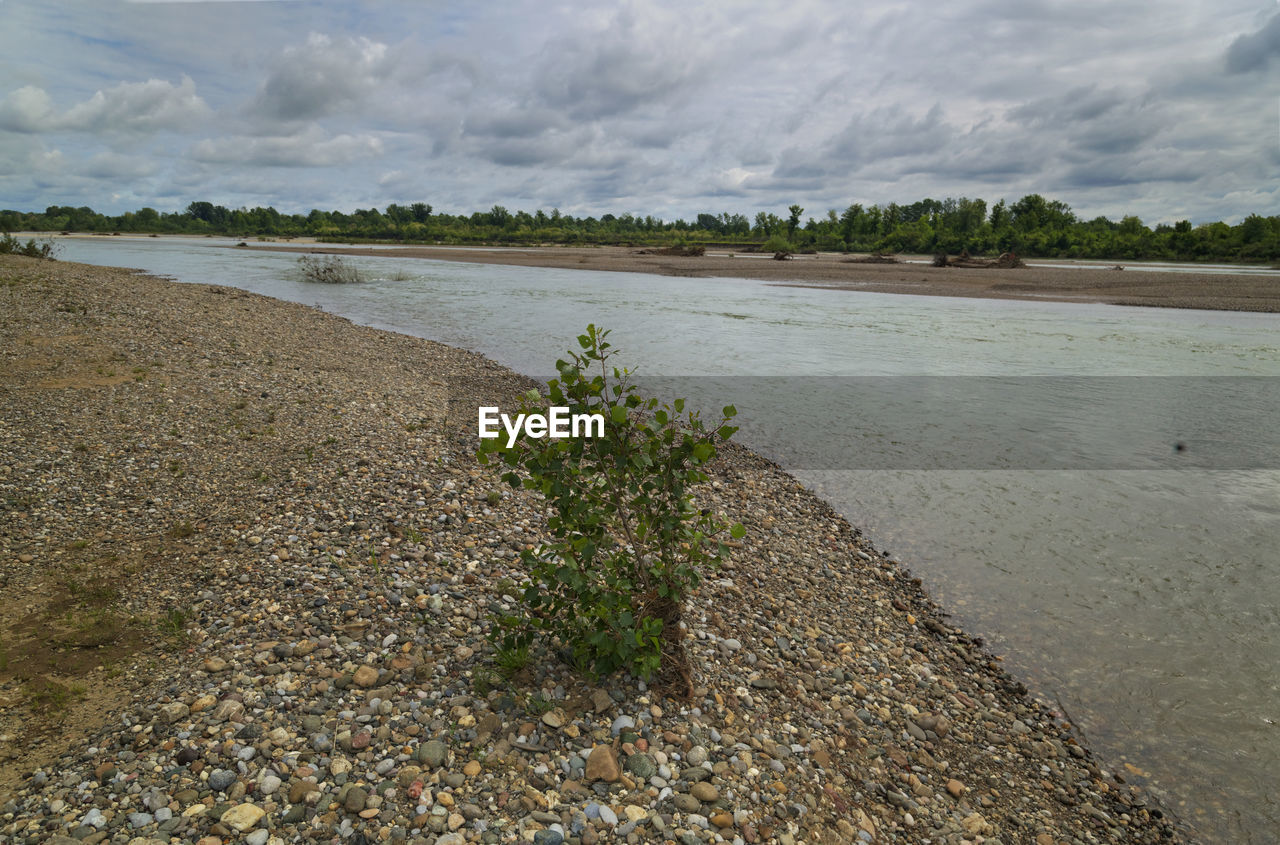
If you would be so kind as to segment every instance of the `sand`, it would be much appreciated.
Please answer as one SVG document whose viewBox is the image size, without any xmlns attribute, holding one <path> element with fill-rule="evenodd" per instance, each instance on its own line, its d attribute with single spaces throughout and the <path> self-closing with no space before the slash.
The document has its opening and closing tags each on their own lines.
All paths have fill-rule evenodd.
<svg viewBox="0 0 1280 845">
<path fill-rule="evenodd" d="M 1239 311 L 1280 312 L 1280 275 L 1175 272 L 1128 268 L 1119 271 L 1112 266 L 1081 261 L 1071 268 L 1047 267 L 1033 259 L 1026 268 L 1007 269 L 936 268 L 927 263 L 870 264 L 857 261 L 857 257 L 831 253 L 797 256 L 781 262 L 760 254 L 712 252 L 700 257 L 662 256 L 627 247 L 549 247 L 475 248 L 418 246 L 393 249 L 346 246 L 259 244 L 251 248 L 343 255 L 377 255 L 492 264 L 647 273 L 672 276 L 758 279 L 788 285 L 895 294 L 1091 302 L 1111 304 Z"/>
</svg>

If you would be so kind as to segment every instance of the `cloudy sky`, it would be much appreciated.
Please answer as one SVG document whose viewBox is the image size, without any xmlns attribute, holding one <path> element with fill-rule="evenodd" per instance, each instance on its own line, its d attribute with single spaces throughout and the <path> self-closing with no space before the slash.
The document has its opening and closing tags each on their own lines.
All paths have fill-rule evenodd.
<svg viewBox="0 0 1280 845">
<path fill-rule="evenodd" d="M 114 213 L 146 206 L 179 211 L 193 200 L 300 211 L 427 201 L 440 211 L 554 208 L 576 214 L 624 213 L 689 218 L 701 211 L 779 212 L 798 202 L 814 217 L 829 208 L 950 196 L 1015 199 L 1033 191 L 1069 203 L 1081 216 L 1137 214 L 1150 224 L 1180 219 L 1237 221 L 1251 212 L 1280 215 L 1280 7 L 1275 0 L 1028 0 L 715 2 L 435 2 L 431 0 L 213 0 L 186 2 L 0 0 L 0 207 L 32 210 L 59 203 Z"/>
</svg>

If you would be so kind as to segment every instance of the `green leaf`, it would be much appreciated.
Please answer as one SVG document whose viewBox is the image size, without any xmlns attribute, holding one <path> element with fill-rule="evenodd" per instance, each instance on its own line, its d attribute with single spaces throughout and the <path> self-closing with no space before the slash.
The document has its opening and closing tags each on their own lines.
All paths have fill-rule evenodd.
<svg viewBox="0 0 1280 845">
<path fill-rule="evenodd" d="M 740 539 L 744 537 L 746 533 L 745 527 L 740 523 L 734 523 L 730 529 L 730 536 L 735 539 Z"/>
</svg>

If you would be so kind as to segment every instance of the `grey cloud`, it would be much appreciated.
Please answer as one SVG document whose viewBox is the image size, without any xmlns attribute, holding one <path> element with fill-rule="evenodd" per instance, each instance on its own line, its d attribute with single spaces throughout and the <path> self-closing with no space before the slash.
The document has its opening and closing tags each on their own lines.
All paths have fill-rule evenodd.
<svg viewBox="0 0 1280 845">
<path fill-rule="evenodd" d="M 650 18 L 640 21 L 631 10 L 618 13 L 606 27 L 596 32 L 580 32 L 549 45 L 532 85 L 535 94 L 545 102 L 578 119 L 598 119 L 625 113 L 646 104 L 670 100 L 693 81 L 699 65 L 697 44 L 702 35 L 686 39 L 680 21 Z"/>
<path fill-rule="evenodd" d="M 203 163 L 251 166 L 302 167 L 323 167 L 344 165 L 359 159 L 380 155 L 384 149 L 381 140 L 369 134 L 343 134 L 327 138 L 318 127 L 312 127 L 305 131 L 294 135 L 261 137 L 243 137 L 231 136 L 200 141 L 190 151 L 192 158 Z"/>
<path fill-rule="evenodd" d="M 264 82 L 250 108 L 252 113 L 270 119 L 297 121 L 316 119 L 361 102 L 393 69 L 387 45 L 363 37 L 335 39 L 313 32 L 304 44 L 285 49 Z"/>
<path fill-rule="evenodd" d="M 135 180 L 155 174 L 156 166 L 149 158 L 138 156 L 131 156 L 105 151 L 94 155 L 86 161 L 80 171 L 83 175 L 98 179 L 126 179 Z"/>
<path fill-rule="evenodd" d="M 1263 69 L 1275 58 L 1280 55 L 1280 13 L 1270 19 L 1262 28 L 1255 32 L 1239 36 L 1228 48 L 1225 58 L 1226 69 L 1230 73 L 1236 74 Z"/>
</svg>

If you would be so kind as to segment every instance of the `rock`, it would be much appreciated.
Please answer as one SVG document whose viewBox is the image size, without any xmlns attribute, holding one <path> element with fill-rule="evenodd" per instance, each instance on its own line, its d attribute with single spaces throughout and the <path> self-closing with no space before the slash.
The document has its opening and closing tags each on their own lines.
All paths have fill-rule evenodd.
<svg viewBox="0 0 1280 845">
<path fill-rule="evenodd" d="M 965 831 L 971 836 L 975 836 L 980 834 L 985 835 L 990 833 L 991 827 L 982 815 L 975 812 L 965 817 L 961 823 Z"/>
<path fill-rule="evenodd" d="M 734 820 L 733 815 L 727 812 L 722 812 L 711 815 L 710 819 L 711 823 L 717 827 L 723 829 L 729 828 L 734 826 Z"/>
<path fill-rule="evenodd" d="M 362 788 L 354 786 L 347 790 L 343 802 L 344 809 L 351 813 L 358 813 L 365 809 L 368 799 L 368 792 Z"/>
<path fill-rule="evenodd" d="M 693 784 L 690 790 L 691 795 L 704 803 L 712 803 L 718 800 L 720 796 L 717 788 L 713 785 L 704 781 Z"/>
<path fill-rule="evenodd" d="M 251 803 L 243 803 L 235 806 L 225 812 L 219 819 L 219 823 L 241 833 L 255 826 L 266 813 L 263 809 Z"/>
<path fill-rule="evenodd" d="M 297 781 L 290 785 L 288 795 L 289 803 L 296 804 L 303 802 L 308 794 L 320 791 L 317 783 L 313 781 L 304 780 L 302 781 Z"/>
<path fill-rule="evenodd" d="M 563 709 L 559 708 L 555 708 L 543 714 L 541 721 L 546 725 L 553 728 L 560 728 L 566 723 L 566 715 Z"/>
<path fill-rule="evenodd" d="M 600 715 L 613 707 L 615 703 L 607 691 L 602 688 L 596 688 L 591 695 L 591 700 L 594 712 Z"/>
<path fill-rule="evenodd" d="M 244 714 L 244 706 L 241 702 L 234 699 L 225 699 L 216 706 L 210 716 L 211 721 L 218 723 L 237 720 Z"/>
<path fill-rule="evenodd" d="M 211 656 L 204 661 L 203 666 L 204 670 L 209 673 L 218 673 L 226 670 L 229 665 L 227 661 L 217 656 Z"/>
<path fill-rule="evenodd" d="M 694 766 L 700 766 L 708 760 L 708 751 L 703 745 L 694 745 L 687 753 L 685 758 L 689 765 Z"/>
<path fill-rule="evenodd" d="M 440 836 L 435 840 L 434 845 L 466 845 L 466 839 L 465 835 L 457 832 L 453 832 Z"/>
<path fill-rule="evenodd" d="M 218 769 L 209 774 L 208 781 L 210 788 L 217 792 L 222 792 L 229 788 L 237 779 L 236 773 L 230 771 Z"/>
<path fill-rule="evenodd" d="M 280 787 L 282 782 L 280 778 L 274 775 L 265 775 L 259 782 L 258 791 L 265 795 L 270 795 L 276 792 Z"/>
<path fill-rule="evenodd" d="M 180 702 L 172 702 L 174 703 L 165 704 L 160 707 L 160 715 L 167 723 L 171 724 L 185 718 L 189 715 L 190 711 L 189 707 L 185 704 Z"/>
<path fill-rule="evenodd" d="M 377 683 L 379 676 L 378 670 L 367 664 L 363 664 L 356 669 L 352 679 L 353 683 L 362 688 L 368 688 L 372 687 Z"/>
<path fill-rule="evenodd" d="M 646 782 L 657 773 L 657 767 L 655 761 L 648 753 L 637 753 L 628 756 L 625 765 L 625 770 L 633 774 L 643 782 Z"/>
<path fill-rule="evenodd" d="M 698 799 L 691 795 L 683 793 L 678 793 L 673 798 L 673 804 L 680 810 L 685 813 L 697 813 L 701 808 L 701 803 Z"/>
<path fill-rule="evenodd" d="M 431 740 L 419 746 L 415 754 L 417 760 L 433 769 L 441 767 L 444 763 L 448 752 L 447 746 L 439 740 Z"/>
<path fill-rule="evenodd" d="M 605 824 L 611 827 L 616 826 L 619 820 L 614 810 L 607 805 L 601 804 L 599 808 L 599 816 L 601 821 Z"/>
<path fill-rule="evenodd" d="M 954 798 L 959 799 L 965 791 L 965 786 L 959 781 L 953 778 L 948 780 L 946 787 L 947 792 Z"/>
<path fill-rule="evenodd" d="M 618 781 L 621 773 L 616 753 L 610 745 L 596 745 L 591 751 L 586 762 L 585 775 L 586 781 L 603 781 L 611 783 Z"/>
<path fill-rule="evenodd" d="M 473 777 L 481 773 L 482 767 L 478 760 L 470 760 L 463 768 L 463 774 L 469 777 Z"/>
</svg>

